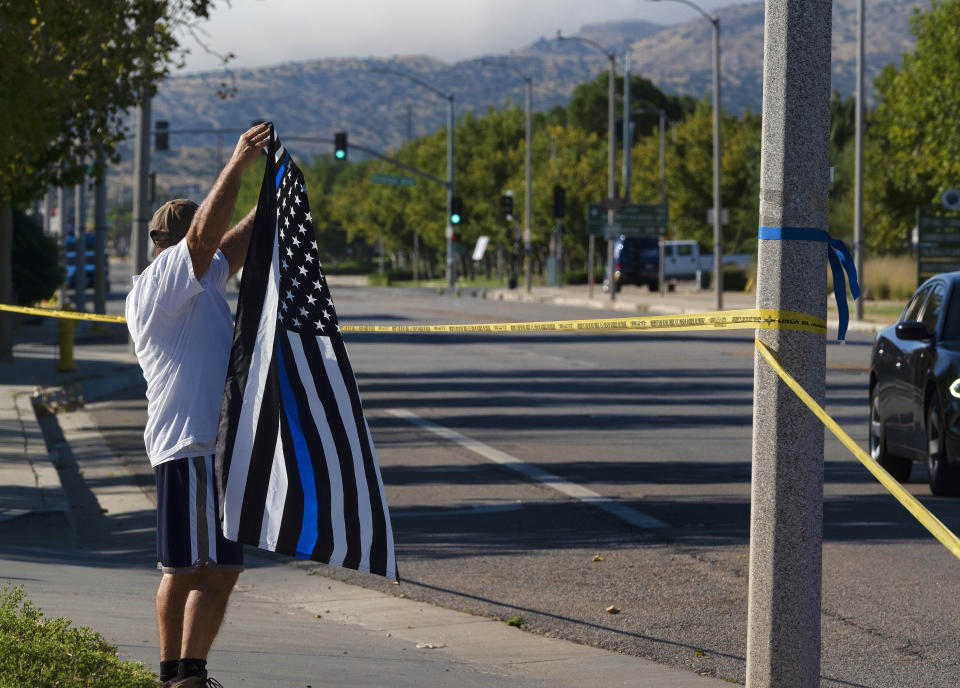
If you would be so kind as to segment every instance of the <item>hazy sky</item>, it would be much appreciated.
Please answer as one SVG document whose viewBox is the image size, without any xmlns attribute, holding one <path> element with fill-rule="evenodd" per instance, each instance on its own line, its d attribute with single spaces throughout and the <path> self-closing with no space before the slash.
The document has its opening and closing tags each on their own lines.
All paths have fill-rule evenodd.
<svg viewBox="0 0 960 688">
<path fill-rule="evenodd" d="M 204 39 L 215 51 L 236 53 L 232 66 L 241 67 L 330 57 L 426 54 L 451 62 L 485 54 L 504 52 L 530 43 L 542 36 L 554 36 L 558 28 L 569 34 L 577 31 L 583 24 L 617 20 L 643 20 L 666 24 L 685 21 L 698 15 L 693 9 L 669 0 L 387 0 L 230 0 L 218 0 L 209 20 L 200 26 L 210 35 Z M 218 61 L 204 52 L 191 37 L 185 35 L 183 44 L 191 49 L 185 72 L 218 68 Z M 694 0 L 706 11 L 742 2 L 746 0 Z"/>
</svg>

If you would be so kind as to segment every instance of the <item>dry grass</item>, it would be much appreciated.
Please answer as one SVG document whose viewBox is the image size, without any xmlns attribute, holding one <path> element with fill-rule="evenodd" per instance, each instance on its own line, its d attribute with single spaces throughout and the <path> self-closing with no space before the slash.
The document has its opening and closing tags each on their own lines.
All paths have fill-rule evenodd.
<svg viewBox="0 0 960 688">
<path fill-rule="evenodd" d="M 864 266 L 862 284 L 868 299 L 905 301 L 917 290 L 917 264 L 915 259 L 911 257 L 879 257 L 866 260 Z"/>
<path fill-rule="evenodd" d="M 905 302 L 917 290 L 917 264 L 915 259 L 911 257 L 878 257 L 865 260 L 863 274 L 859 276 L 861 289 L 864 293 L 867 300 L 876 300 L 885 301 L 889 300 Z M 828 293 L 833 293 L 832 276 L 828 269 L 827 282 Z"/>
</svg>

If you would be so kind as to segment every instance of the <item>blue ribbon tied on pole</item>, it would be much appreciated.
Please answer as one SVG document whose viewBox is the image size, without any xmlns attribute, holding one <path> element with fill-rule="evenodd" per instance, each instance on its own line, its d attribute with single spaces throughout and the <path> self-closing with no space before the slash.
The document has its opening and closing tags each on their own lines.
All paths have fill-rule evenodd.
<svg viewBox="0 0 960 688">
<path fill-rule="evenodd" d="M 851 253 L 841 240 L 832 238 L 827 231 L 815 228 L 789 227 L 759 227 L 759 240 L 799 240 L 826 243 L 828 247 L 828 258 L 833 278 L 834 294 L 839 316 L 838 340 L 844 340 L 849 321 L 849 313 L 846 298 L 846 282 L 844 271 L 849 278 L 851 296 L 855 300 L 860 297 L 860 291 L 855 264 Z"/>
</svg>

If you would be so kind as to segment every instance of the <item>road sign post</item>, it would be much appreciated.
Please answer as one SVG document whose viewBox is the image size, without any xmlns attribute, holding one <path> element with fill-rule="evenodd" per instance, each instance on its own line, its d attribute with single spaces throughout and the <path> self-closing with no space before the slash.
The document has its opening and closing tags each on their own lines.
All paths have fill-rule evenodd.
<svg viewBox="0 0 960 688">
<path fill-rule="evenodd" d="M 824 428 L 760 356 L 755 354 L 755 372 L 746 684 L 749 688 L 813 688 L 820 685 L 821 594 Z M 757 308 L 791 310 L 826 319 L 825 279 L 828 246 L 817 239 L 827 227 L 829 203 L 829 149 L 832 0 L 767 0 L 765 10 L 763 109 L 760 198 L 760 226 L 772 228 L 794 228 L 789 239 L 759 241 Z M 825 388 L 826 341 L 823 335 L 783 330 L 761 330 L 757 336 L 815 400 L 823 402 Z"/>
</svg>

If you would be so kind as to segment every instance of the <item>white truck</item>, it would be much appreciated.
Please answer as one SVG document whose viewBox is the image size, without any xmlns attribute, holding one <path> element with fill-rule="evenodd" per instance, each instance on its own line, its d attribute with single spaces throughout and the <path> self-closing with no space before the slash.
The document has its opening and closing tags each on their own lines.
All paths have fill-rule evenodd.
<svg viewBox="0 0 960 688">
<path fill-rule="evenodd" d="M 702 254 L 698 243 L 693 240 L 669 240 L 663 242 L 663 259 L 664 281 L 672 282 L 698 279 L 698 271 L 702 274 L 713 272 L 714 257 L 712 253 Z M 746 268 L 754 261 L 755 257 L 751 254 L 730 254 L 723 256 L 723 265 L 734 265 Z"/>
</svg>

